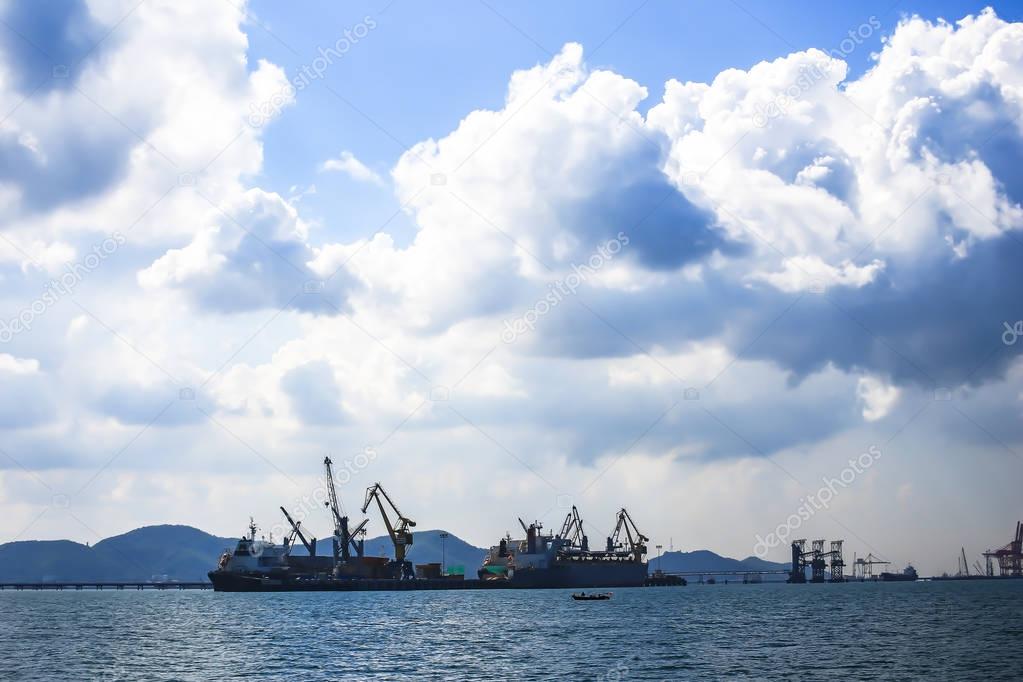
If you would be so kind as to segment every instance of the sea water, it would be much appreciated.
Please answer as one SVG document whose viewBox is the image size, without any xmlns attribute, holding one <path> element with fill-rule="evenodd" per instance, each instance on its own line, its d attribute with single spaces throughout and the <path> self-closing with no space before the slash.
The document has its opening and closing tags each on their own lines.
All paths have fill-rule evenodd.
<svg viewBox="0 0 1023 682">
<path fill-rule="evenodd" d="M 5 680 L 353 680 L 432 679 L 480 680 L 893 679 L 962 680 L 1017 679 L 1023 667 L 1023 580 L 1002 581 L 820 584 L 724 584 L 677 587 L 616 589 L 610 601 L 575 602 L 569 590 L 273 593 L 238 594 L 203 591 L 124 591 L 0 592 L 0 677 Z"/>
</svg>

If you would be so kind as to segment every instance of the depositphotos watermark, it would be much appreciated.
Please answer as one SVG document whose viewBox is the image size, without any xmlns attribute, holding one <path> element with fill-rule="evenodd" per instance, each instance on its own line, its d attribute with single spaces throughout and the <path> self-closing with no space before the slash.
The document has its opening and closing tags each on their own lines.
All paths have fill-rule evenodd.
<svg viewBox="0 0 1023 682">
<path fill-rule="evenodd" d="M 344 57 L 359 41 L 363 39 L 378 25 L 372 16 L 367 15 L 357 24 L 344 30 L 341 37 L 330 47 L 317 47 L 318 56 L 308 64 L 302 66 L 294 77 L 284 86 L 264 101 L 249 104 L 248 124 L 254 128 L 259 128 L 279 115 L 284 106 L 294 98 L 297 92 L 304 90 L 313 82 L 323 78 L 326 72 L 336 61 Z"/>
<path fill-rule="evenodd" d="M 115 231 L 112 235 L 93 247 L 80 261 L 64 264 L 65 271 L 59 278 L 51 279 L 45 287 L 43 293 L 20 311 L 18 315 L 8 320 L 0 320 L 0 343 L 8 343 L 18 334 L 31 329 L 36 319 L 43 314 L 63 297 L 72 294 L 76 286 L 90 273 L 96 269 L 128 239 L 123 234 Z"/>
<path fill-rule="evenodd" d="M 571 273 L 563 279 L 550 284 L 548 293 L 521 316 L 512 320 L 505 320 L 500 339 L 507 344 L 514 342 L 518 337 L 535 329 L 538 320 L 560 304 L 568 296 L 574 295 L 583 282 L 611 261 L 631 241 L 624 232 L 619 232 L 616 237 L 599 246 L 583 265 L 573 264 Z"/>
<path fill-rule="evenodd" d="M 771 120 L 784 116 L 791 105 L 800 99 L 829 73 L 832 63 L 827 59 L 820 62 L 800 67 L 799 75 L 793 83 L 767 103 L 757 103 L 752 121 L 756 127 L 766 127 Z M 873 14 L 868 20 L 856 28 L 848 31 L 847 37 L 839 43 L 839 47 L 828 51 L 831 58 L 843 60 L 848 56 L 877 30 L 882 26 L 880 22 Z"/>
<path fill-rule="evenodd" d="M 822 509 L 826 510 L 839 491 L 849 486 L 856 478 L 880 459 L 882 452 L 877 446 L 872 446 L 855 458 L 849 458 L 847 467 L 842 470 L 837 478 L 822 478 L 824 484 L 817 492 L 804 498 L 795 513 L 789 515 L 785 522 L 779 525 L 764 538 L 757 534 L 753 553 L 759 558 L 764 559 L 773 548 L 783 545 L 802 524 Z"/>
<path fill-rule="evenodd" d="M 1011 325 L 1009 322 L 1003 322 L 1005 332 L 1001 336 L 1003 343 L 1007 346 L 1015 345 L 1020 336 L 1023 336 L 1023 320 L 1020 320 Z"/>
</svg>

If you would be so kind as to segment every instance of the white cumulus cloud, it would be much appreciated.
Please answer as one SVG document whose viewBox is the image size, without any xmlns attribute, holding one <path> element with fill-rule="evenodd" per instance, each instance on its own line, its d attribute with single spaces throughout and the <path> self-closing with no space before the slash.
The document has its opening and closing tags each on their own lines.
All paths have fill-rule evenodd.
<svg viewBox="0 0 1023 682">
<path fill-rule="evenodd" d="M 319 170 L 323 172 L 341 172 L 358 181 L 371 183 L 383 186 L 383 179 L 376 173 L 355 157 L 351 151 L 343 150 L 338 157 L 329 159 L 321 163 Z"/>
</svg>

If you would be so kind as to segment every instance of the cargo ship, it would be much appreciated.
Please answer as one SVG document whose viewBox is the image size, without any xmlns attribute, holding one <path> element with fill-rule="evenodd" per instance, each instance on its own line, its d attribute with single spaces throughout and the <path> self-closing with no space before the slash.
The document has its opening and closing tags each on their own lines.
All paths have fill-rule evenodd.
<svg viewBox="0 0 1023 682">
<path fill-rule="evenodd" d="M 889 582 L 894 581 L 915 581 L 919 578 L 916 570 L 912 565 L 908 565 L 901 573 L 883 572 L 880 575 L 880 580 Z"/>
<path fill-rule="evenodd" d="M 324 459 L 327 506 L 334 523 L 331 556 L 317 556 L 317 539 L 309 535 L 284 507 L 280 508 L 292 530 L 279 545 L 272 538 L 257 538 L 257 527 L 251 519 L 246 535 L 222 555 L 216 569 L 207 573 L 215 591 L 324 591 L 457 589 L 635 587 L 646 585 L 685 585 L 684 579 L 664 575 L 648 582 L 645 558 L 648 538 L 640 532 L 624 507 L 618 514 L 618 523 L 604 550 L 592 551 L 577 509 L 573 506 L 558 534 L 544 534 L 539 521 L 527 526 L 519 519 L 527 537 L 521 540 L 503 539 L 486 553 L 477 579 L 465 579 L 464 575 L 445 575 L 437 562 L 414 566 L 405 558 L 414 538 L 411 529 L 416 523 L 402 514 L 378 482 L 368 489 L 362 509 L 363 515 L 375 501 L 394 548 L 394 558 L 365 556 L 363 547 L 368 518 L 352 528 L 339 502 L 333 480 L 332 464 L 329 457 Z M 300 541 L 307 553 L 291 553 Z"/>
<path fill-rule="evenodd" d="M 303 538 L 308 555 L 293 555 L 294 537 L 302 532 L 296 530 L 279 545 L 271 539 L 257 539 L 257 527 L 251 518 L 247 534 L 240 538 L 235 547 L 223 553 L 216 569 L 207 574 L 216 591 L 264 591 L 270 589 L 285 589 L 294 584 L 311 584 L 317 581 L 362 579 L 388 579 L 392 574 L 391 561 L 384 557 L 365 557 L 360 553 L 339 564 L 330 556 L 316 556 L 314 538 L 311 542 Z"/>
<path fill-rule="evenodd" d="M 486 582 L 502 582 L 514 587 L 545 588 L 579 588 L 643 586 L 647 580 L 647 565 L 644 559 L 648 538 L 640 533 L 625 508 L 620 510 L 614 533 L 608 538 L 604 550 L 591 550 L 577 508 L 573 506 L 558 534 L 542 534 L 542 524 L 535 522 L 527 526 L 520 518 L 519 522 L 525 533 L 525 538 L 516 540 L 506 537 L 488 551 L 479 572 L 479 579 Z"/>
</svg>

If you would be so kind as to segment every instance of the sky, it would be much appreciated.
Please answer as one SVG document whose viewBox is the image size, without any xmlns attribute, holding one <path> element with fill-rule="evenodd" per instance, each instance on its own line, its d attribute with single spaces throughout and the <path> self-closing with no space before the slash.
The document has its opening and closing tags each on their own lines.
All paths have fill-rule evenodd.
<svg viewBox="0 0 1023 682">
<path fill-rule="evenodd" d="M 869 553 L 934 574 L 954 569 L 961 545 L 972 559 L 1007 542 L 1021 513 L 1018 490 L 1023 466 L 1023 296 L 1023 183 L 1023 8 L 1018 4 L 867 2 L 840 7 L 804 2 L 464 3 L 432 7 L 403 0 L 288 5 L 266 1 L 48 0 L 0 7 L 0 541 L 66 538 L 88 543 L 144 525 L 183 522 L 220 535 L 240 535 L 251 517 L 279 536 L 282 503 L 322 537 L 330 533 L 322 489 L 322 458 L 334 458 L 342 501 L 357 517 L 366 487 L 378 480 L 420 528 L 445 528 L 482 547 L 535 518 L 554 531 L 576 504 L 593 539 L 606 536 L 623 506 L 657 547 L 786 560 L 793 538 L 844 539 L 846 560 Z"/>
</svg>

